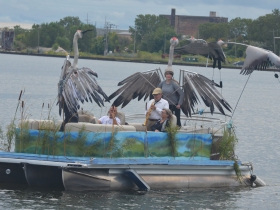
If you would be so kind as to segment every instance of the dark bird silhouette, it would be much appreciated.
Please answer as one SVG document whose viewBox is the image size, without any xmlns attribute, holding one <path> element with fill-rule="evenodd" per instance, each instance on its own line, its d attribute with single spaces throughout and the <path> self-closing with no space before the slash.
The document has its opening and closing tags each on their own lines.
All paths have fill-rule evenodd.
<svg viewBox="0 0 280 210">
<path fill-rule="evenodd" d="M 218 69 L 222 68 L 221 63 L 226 61 L 226 57 L 221 46 L 224 43 L 221 39 L 217 42 L 213 42 L 209 43 L 202 39 L 196 39 L 192 37 L 188 40 L 192 42 L 191 43 L 187 45 L 185 45 L 181 47 L 175 48 L 174 51 L 175 53 L 184 55 L 188 54 L 199 55 L 206 57 L 212 60 L 213 60 L 213 68 L 216 68 L 216 65 L 218 65 Z"/>
<path fill-rule="evenodd" d="M 280 59 L 277 55 L 270 51 L 265 49 L 241 43 L 232 42 L 228 42 L 228 44 L 234 44 L 246 46 L 246 57 L 240 73 L 241 74 L 246 75 L 251 74 L 254 70 L 258 70 L 260 71 L 265 70 L 269 67 L 271 66 L 275 66 L 276 68 L 280 69 Z"/>
</svg>

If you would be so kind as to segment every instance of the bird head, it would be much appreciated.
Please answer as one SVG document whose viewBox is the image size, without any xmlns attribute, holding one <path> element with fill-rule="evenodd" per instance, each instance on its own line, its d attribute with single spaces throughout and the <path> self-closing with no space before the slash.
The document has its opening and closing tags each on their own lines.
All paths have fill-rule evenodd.
<svg viewBox="0 0 280 210">
<path fill-rule="evenodd" d="M 75 36 L 77 36 L 77 38 L 82 38 L 85 33 L 89 31 L 92 31 L 94 29 L 89 29 L 84 31 L 80 30 L 77 30 L 76 34 L 75 32 Z"/>
<path fill-rule="evenodd" d="M 191 38 L 187 39 L 192 43 L 194 42 L 198 39 L 195 39 L 192 35 Z"/>
<path fill-rule="evenodd" d="M 172 37 L 170 40 L 171 47 L 172 46 L 174 47 L 178 45 L 179 41 L 176 37 Z"/>
<path fill-rule="evenodd" d="M 220 39 L 220 40 L 217 41 L 217 44 L 221 46 L 227 43 L 225 43 L 225 42 Z"/>
</svg>

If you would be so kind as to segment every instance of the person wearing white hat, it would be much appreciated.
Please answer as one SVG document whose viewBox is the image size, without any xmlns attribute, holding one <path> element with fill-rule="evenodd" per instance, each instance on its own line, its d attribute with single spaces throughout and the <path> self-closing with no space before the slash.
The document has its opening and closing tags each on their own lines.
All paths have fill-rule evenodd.
<svg viewBox="0 0 280 210">
<path fill-rule="evenodd" d="M 161 119 L 161 113 L 163 109 L 169 109 L 169 105 L 168 101 L 162 98 L 162 92 L 161 88 L 155 88 L 153 92 L 154 99 L 150 100 L 147 105 L 146 110 L 146 115 L 148 118 L 146 126 L 148 131 L 151 131 L 151 126 Z"/>
</svg>

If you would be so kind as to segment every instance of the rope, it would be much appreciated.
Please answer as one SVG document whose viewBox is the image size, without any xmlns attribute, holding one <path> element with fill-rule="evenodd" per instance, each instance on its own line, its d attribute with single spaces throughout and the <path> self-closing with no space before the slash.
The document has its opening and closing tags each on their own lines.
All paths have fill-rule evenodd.
<svg viewBox="0 0 280 210">
<path fill-rule="evenodd" d="M 251 75 L 250 73 L 249 75 L 246 82 L 240 95 L 236 105 L 233 111 L 231 118 L 231 120 L 234 114 L 238 104 L 244 91 L 249 79 Z"/>
</svg>

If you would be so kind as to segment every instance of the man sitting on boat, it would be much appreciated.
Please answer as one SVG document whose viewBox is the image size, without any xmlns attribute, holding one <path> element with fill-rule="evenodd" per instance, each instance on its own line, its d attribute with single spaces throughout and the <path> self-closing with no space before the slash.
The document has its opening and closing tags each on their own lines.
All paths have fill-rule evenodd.
<svg viewBox="0 0 280 210">
<path fill-rule="evenodd" d="M 109 110 L 108 114 L 109 114 L 108 116 L 104 116 L 99 119 L 98 122 L 100 124 L 110 124 L 119 125 L 121 121 L 120 120 L 117 116 L 116 118 L 117 112 L 117 107 L 116 107 L 113 105 L 112 105 Z"/>
<path fill-rule="evenodd" d="M 151 128 L 153 124 L 161 119 L 161 113 L 163 109 L 169 109 L 169 105 L 168 101 L 162 98 L 162 89 L 160 88 L 155 88 L 152 94 L 154 97 L 154 99 L 150 100 L 147 105 L 146 118 L 148 119 L 147 121 L 146 128 L 147 126 L 147 131 L 151 131 Z"/>
<path fill-rule="evenodd" d="M 159 132 L 166 132 L 166 126 L 167 128 L 170 124 L 170 119 L 172 115 L 172 113 L 170 109 L 166 109 L 164 108 L 161 113 L 161 119 L 156 122 L 151 128 L 152 131 Z"/>
</svg>

